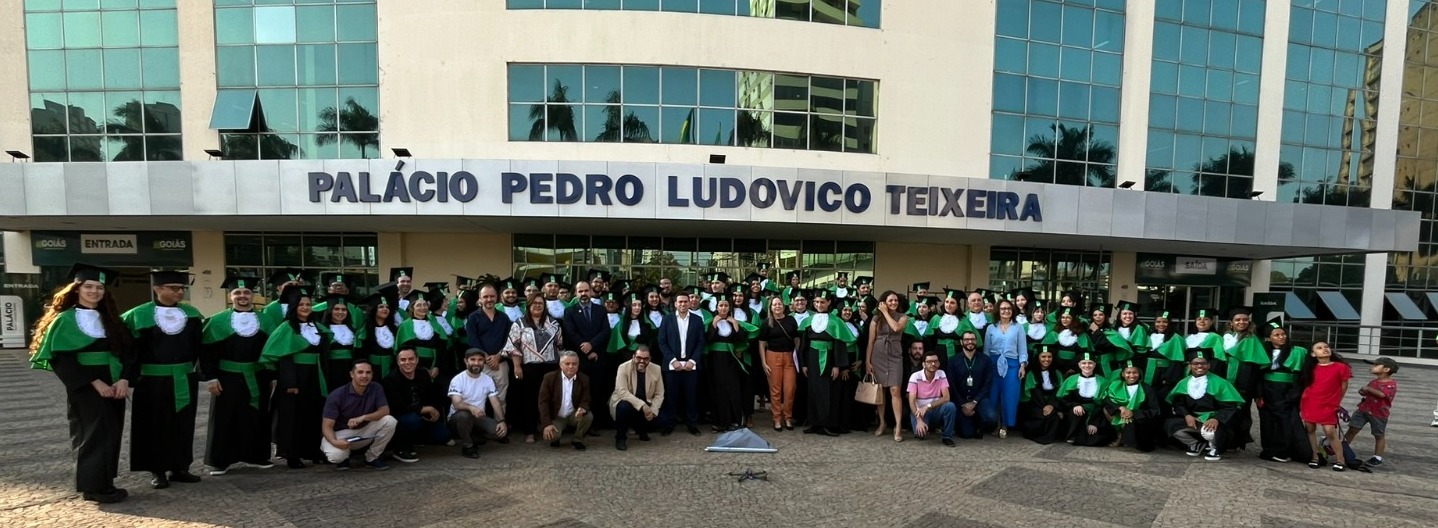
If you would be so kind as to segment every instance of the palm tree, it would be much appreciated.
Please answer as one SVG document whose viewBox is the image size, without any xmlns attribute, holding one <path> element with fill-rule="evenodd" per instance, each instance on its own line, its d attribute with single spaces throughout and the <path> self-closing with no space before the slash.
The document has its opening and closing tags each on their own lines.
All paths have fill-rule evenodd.
<svg viewBox="0 0 1438 528">
<path fill-rule="evenodd" d="M 358 133 L 348 133 L 338 136 L 332 134 L 341 131 L 377 131 L 379 127 L 377 117 L 353 98 L 349 96 L 338 111 L 335 107 L 329 107 L 321 110 L 318 116 L 321 122 L 315 131 L 331 133 L 316 136 L 316 145 L 323 146 L 335 141 L 347 142 L 352 144 L 360 150 L 360 158 L 367 158 L 367 152 L 370 147 L 379 148 L 379 136 L 378 132 Z"/>
<path fill-rule="evenodd" d="M 756 110 L 739 110 L 735 131 L 738 141 L 738 146 L 769 147 L 772 133 Z"/>
<path fill-rule="evenodd" d="M 265 131 L 257 134 L 221 134 L 221 147 L 226 159 L 296 159 L 302 157 L 302 151 L 298 146 L 281 136 Z"/>
<path fill-rule="evenodd" d="M 552 94 L 545 99 L 548 104 L 539 104 L 531 105 L 529 115 L 532 125 L 529 137 L 529 141 L 543 141 L 546 129 L 554 130 L 559 133 L 561 141 L 579 141 L 574 111 L 567 97 L 568 87 L 563 85 L 556 78 Z"/>
<path fill-rule="evenodd" d="M 1175 192 L 1174 185 L 1171 179 L 1171 171 L 1155 169 L 1147 169 L 1145 177 L 1145 190 L 1158 192 L 1171 193 Z"/>
<path fill-rule="evenodd" d="M 594 142 L 627 142 L 650 143 L 655 142 L 647 126 L 635 113 L 631 112 L 621 118 L 622 110 L 620 104 L 621 96 L 619 91 L 612 91 L 607 95 L 605 100 L 608 104 L 604 110 L 606 118 L 602 130 L 596 135 Z"/>
<path fill-rule="evenodd" d="M 1056 132 L 1052 137 L 1045 134 L 1037 134 L 1030 136 L 1026 150 L 1029 154 L 1042 159 L 1010 176 L 1010 180 L 1023 172 L 1034 175 L 1034 181 L 1082 186 L 1113 187 L 1116 179 L 1113 167 L 1116 152 L 1112 144 L 1103 140 L 1097 140 L 1092 137 L 1092 126 L 1071 128 L 1059 123 L 1049 127 Z"/>
<path fill-rule="evenodd" d="M 166 126 L 156 116 L 158 112 L 148 111 L 140 100 L 131 100 L 112 109 L 112 114 L 116 119 L 108 121 L 105 126 L 105 132 L 109 140 L 121 142 L 124 146 L 113 156 L 112 161 L 175 160 L 181 159 L 181 145 L 180 136 L 162 135 L 143 136 L 146 130 L 154 131 L 165 130 Z"/>
</svg>

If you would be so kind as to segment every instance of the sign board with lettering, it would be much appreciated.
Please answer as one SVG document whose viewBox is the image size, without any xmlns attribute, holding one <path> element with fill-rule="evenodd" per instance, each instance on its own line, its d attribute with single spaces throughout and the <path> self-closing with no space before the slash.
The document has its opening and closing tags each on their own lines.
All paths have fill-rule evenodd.
<svg viewBox="0 0 1438 528">
<path fill-rule="evenodd" d="M 21 297 L 10 295 L 0 296 L 0 348 L 25 348 L 27 344 L 27 335 L 28 325 L 24 315 L 24 304 Z"/>
<path fill-rule="evenodd" d="M 125 233 L 103 232 L 36 231 L 31 233 L 33 264 L 37 266 L 69 266 L 78 261 L 101 266 L 188 267 L 193 264 L 192 238 L 190 232 L 133 232 Z"/>
<path fill-rule="evenodd" d="M 1247 287 L 1251 282 L 1252 261 L 1222 261 L 1214 258 L 1177 256 L 1157 254 L 1139 253 L 1137 260 L 1137 283 L 1141 285 L 1182 285 Z"/>
</svg>

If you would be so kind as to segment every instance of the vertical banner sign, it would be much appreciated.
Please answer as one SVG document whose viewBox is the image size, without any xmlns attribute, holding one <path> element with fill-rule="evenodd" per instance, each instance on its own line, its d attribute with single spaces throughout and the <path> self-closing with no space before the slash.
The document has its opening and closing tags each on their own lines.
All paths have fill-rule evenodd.
<svg viewBox="0 0 1438 528">
<path fill-rule="evenodd" d="M 10 295 L 0 296 L 0 348 L 25 348 L 27 344 L 26 334 L 28 325 L 24 317 L 24 304 L 21 297 Z"/>
</svg>

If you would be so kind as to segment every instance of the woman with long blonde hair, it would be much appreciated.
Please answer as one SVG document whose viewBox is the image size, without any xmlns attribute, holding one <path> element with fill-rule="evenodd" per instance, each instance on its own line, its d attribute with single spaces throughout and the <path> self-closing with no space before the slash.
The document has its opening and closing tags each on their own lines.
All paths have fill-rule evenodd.
<svg viewBox="0 0 1438 528">
<path fill-rule="evenodd" d="M 102 503 L 117 503 L 129 496 L 125 489 L 115 488 L 125 411 L 125 400 L 139 371 L 132 336 L 123 323 L 113 298 L 107 294 L 107 287 L 115 284 L 118 274 L 110 270 L 77 263 L 70 272 L 71 282 L 57 289 L 47 304 L 44 314 L 36 324 L 30 348 L 32 368 L 53 371 L 65 386 L 67 411 L 73 448 L 76 453 L 76 488 L 86 500 Z"/>
</svg>

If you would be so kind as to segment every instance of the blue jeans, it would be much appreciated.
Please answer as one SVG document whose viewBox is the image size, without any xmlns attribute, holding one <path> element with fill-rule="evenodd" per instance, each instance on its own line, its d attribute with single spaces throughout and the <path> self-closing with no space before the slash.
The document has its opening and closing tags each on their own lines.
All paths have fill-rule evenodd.
<svg viewBox="0 0 1438 528">
<path fill-rule="evenodd" d="M 947 402 L 936 409 L 931 409 L 925 413 L 924 421 L 932 431 L 936 423 L 942 423 L 941 433 L 941 437 L 945 439 L 951 439 L 953 436 L 956 416 L 958 415 L 957 407 L 951 402 Z M 917 431 L 917 427 L 918 419 L 917 415 L 911 415 L 910 419 L 912 430 Z"/>
<path fill-rule="evenodd" d="M 1022 382 L 1018 375 L 1019 364 L 1017 360 L 1010 360 L 1008 364 L 1008 368 L 1002 377 L 996 375 L 993 379 L 990 388 L 988 402 L 994 402 L 995 412 L 1001 412 L 1003 419 L 1002 423 L 1004 427 L 1011 428 L 1015 427 L 1017 419 L 1017 414 Z M 997 422 L 996 416 L 991 422 Z"/>
<path fill-rule="evenodd" d="M 961 438 L 978 438 L 982 432 L 993 426 L 997 421 L 997 411 L 990 400 L 986 399 L 977 403 L 974 416 L 966 416 L 956 408 L 956 420 Z"/>
<path fill-rule="evenodd" d="M 427 445 L 444 445 L 449 439 L 450 434 L 445 421 L 427 422 L 418 413 L 410 412 L 404 414 L 396 415 L 397 423 L 395 437 L 388 447 L 395 451 L 413 451 L 416 443 L 423 443 Z"/>
</svg>

